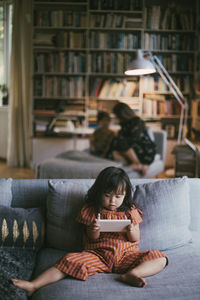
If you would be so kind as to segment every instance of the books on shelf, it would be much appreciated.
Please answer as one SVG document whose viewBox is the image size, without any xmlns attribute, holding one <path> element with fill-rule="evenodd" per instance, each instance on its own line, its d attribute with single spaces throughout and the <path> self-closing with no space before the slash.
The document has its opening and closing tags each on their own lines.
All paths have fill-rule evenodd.
<svg viewBox="0 0 200 300">
<path fill-rule="evenodd" d="M 89 71 L 93 73 L 106 73 L 123 74 L 125 69 L 127 65 L 129 65 L 132 60 L 132 55 L 128 53 L 124 53 L 118 52 L 119 53 L 113 52 L 94 52 L 90 54 L 89 53 L 89 58 L 90 66 Z"/>
<path fill-rule="evenodd" d="M 134 14 L 130 15 L 123 15 L 115 14 L 105 13 L 103 14 L 91 14 L 90 23 L 90 27 L 93 28 L 139 28 L 141 29 L 142 27 L 142 17 Z"/>
<path fill-rule="evenodd" d="M 90 3 L 90 9 L 95 10 L 124 10 L 122 11 L 136 10 L 140 11 L 142 8 L 142 1 L 138 0 L 134 0 L 130 1 L 129 0 L 123 1 L 125 0 L 120 0 L 114 1 L 116 0 L 105 1 L 91 0 Z"/>
<path fill-rule="evenodd" d="M 141 48 L 141 32 L 139 31 L 135 31 L 130 33 L 122 32 L 110 32 L 96 31 L 94 30 L 90 32 L 90 48 L 103 49 L 136 49 Z"/>
<path fill-rule="evenodd" d="M 158 30 L 156 29 L 171 30 L 187 30 L 189 31 L 194 30 L 195 23 L 194 22 L 195 18 L 194 13 L 190 7 L 190 3 L 187 8 L 179 6 L 174 4 L 168 4 L 168 7 L 166 7 L 161 9 L 160 5 L 155 5 L 149 6 L 145 8 L 145 20 L 146 28 L 151 29 Z"/>
<path fill-rule="evenodd" d="M 139 91 L 138 88 L 138 81 L 121 81 L 111 80 L 109 79 L 104 81 L 103 82 L 101 78 L 96 78 L 94 82 L 92 87 L 90 96 L 93 97 L 98 97 L 101 99 L 107 99 L 111 98 L 112 99 L 116 99 L 120 97 L 129 97 L 138 96 Z"/>
<path fill-rule="evenodd" d="M 49 72 L 71 73 L 78 73 L 85 72 L 86 70 L 86 57 L 85 53 L 79 52 L 70 52 L 58 51 L 60 52 L 44 53 L 35 53 L 34 56 L 34 70 L 36 73 Z"/>
<path fill-rule="evenodd" d="M 169 88 L 160 76 L 158 75 L 150 76 L 152 75 L 148 75 L 144 77 L 143 76 L 142 82 L 144 93 L 157 92 L 162 93 L 166 93 L 170 92 L 170 89 Z M 189 93 L 190 89 L 190 76 L 186 75 L 184 77 L 182 76 L 174 76 L 174 80 L 179 89 L 183 92 L 181 93 Z"/>
<path fill-rule="evenodd" d="M 180 114 L 181 108 L 178 102 L 174 99 L 154 100 L 148 98 L 144 98 L 143 101 L 142 114 L 145 116 L 153 117 L 172 116 L 179 116 Z"/>
<path fill-rule="evenodd" d="M 76 76 L 72 77 L 52 76 L 43 76 L 35 79 L 34 90 L 34 96 L 39 97 L 84 97 L 85 95 L 85 81 L 83 77 Z"/>
<path fill-rule="evenodd" d="M 164 35 L 161 33 L 151 33 L 145 32 L 144 43 L 144 47 L 145 49 L 154 50 L 171 50 L 178 51 L 192 51 L 194 48 L 194 36 L 186 32 L 183 37 L 183 33 L 168 33 Z"/>
<path fill-rule="evenodd" d="M 36 46 L 44 46 L 53 48 L 58 47 L 63 48 L 76 49 L 85 48 L 86 46 L 86 38 L 85 33 L 84 31 L 80 29 L 79 31 L 68 31 L 60 30 L 62 31 L 57 31 L 54 33 L 42 33 L 36 32 L 34 36 L 33 44 Z"/>
<path fill-rule="evenodd" d="M 38 9 L 34 11 L 34 26 L 43 27 L 83 27 L 87 26 L 87 21 L 86 12 L 72 11 L 66 10 L 57 10 L 59 9 L 51 10 L 38 10 Z"/>
</svg>

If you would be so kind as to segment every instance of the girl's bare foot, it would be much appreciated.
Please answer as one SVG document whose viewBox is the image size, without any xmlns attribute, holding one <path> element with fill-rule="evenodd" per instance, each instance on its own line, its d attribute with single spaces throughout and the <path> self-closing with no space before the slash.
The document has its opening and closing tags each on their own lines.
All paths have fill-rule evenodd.
<svg viewBox="0 0 200 300">
<path fill-rule="evenodd" d="M 130 273 L 127 273 L 122 275 L 121 274 L 120 278 L 122 281 L 132 286 L 139 287 L 144 287 L 146 284 L 145 280 L 143 278 L 137 277 L 134 275 Z"/>
<path fill-rule="evenodd" d="M 34 293 L 36 289 L 33 283 L 29 281 L 20 280 L 16 279 L 11 279 L 11 280 L 14 286 L 15 285 L 17 287 L 22 289 L 26 291 L 28 296 L 30 296 Z"/>
</svg>

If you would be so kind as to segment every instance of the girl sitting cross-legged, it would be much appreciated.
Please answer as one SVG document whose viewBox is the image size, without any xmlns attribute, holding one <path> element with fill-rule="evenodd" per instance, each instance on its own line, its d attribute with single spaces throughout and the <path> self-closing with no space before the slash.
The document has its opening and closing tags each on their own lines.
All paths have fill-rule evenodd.
<svg viewBox="0 0 200 300">
<path fill-rule="evenodd" d="M 18 279 L 11 279 L 14 285 L 26 291 L 28 295 L 32 295 L 36 290 L 44 286 L 55 282 L 69 276 L 82 280 L 87 280 L 89 276 L 93 275 L 99 272 L 110 272 L 119 273 L 121 281 L 132 286 L 140 287 L 144 287 L 146 283 L 144 277 L 153 275 L 161 271 L 167 264 L 167 259 L 166 255 L 158 250 L 144 251 L 140 253 L 138 246 L 140 239 L 140 233 L 139 224 L 142 220 L 141 215 L 141 211 L 137 209 L 133 202 L 133 195 L 131 183 L 126 173 L 122 169 L 114 167 L 108 167 L 99 174 L 91 188 L 89 189 L 85 198 L 85 204 L 77 217 L 77 221 L 85 225 L 84 238 L 84 251 L 75 253 L 68 253 L 64 256 L 54 265 L 45 271 L 32 281 L 26 281 Z M 98 221 L 99 214 L 101 214 L 101 219 L 130 219 L 132 223 L 126 227 L 126 232 L 100 232 Z"/>
</svg>

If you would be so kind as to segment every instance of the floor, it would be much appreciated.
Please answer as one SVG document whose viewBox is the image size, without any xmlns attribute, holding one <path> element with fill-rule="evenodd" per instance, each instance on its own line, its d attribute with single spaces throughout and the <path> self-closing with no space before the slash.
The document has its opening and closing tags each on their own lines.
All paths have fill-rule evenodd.
<svg viewBox="0 0 200 300">
<path fill-rule="evenodd" d="M 35 177 L 35 171 L 31 169 L 25 168 L 9 168 L 4 160 L 0 160 L 0 178 L 8 178 L 10 177 L 14 179 L 34 179 Z"/>
</svg>

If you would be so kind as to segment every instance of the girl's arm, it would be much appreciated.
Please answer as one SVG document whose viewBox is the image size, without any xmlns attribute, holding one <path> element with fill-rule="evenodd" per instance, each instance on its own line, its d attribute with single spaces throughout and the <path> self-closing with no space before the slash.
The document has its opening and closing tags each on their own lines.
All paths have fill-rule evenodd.
<svg viewBox="0 0 200 300">
<path fill-rule="evenodd" d="M 100 228 L 98 224 L 97 223 L 97 219 L 95 219 L 95 221 L 89 226 L 87 226 L 87 229 L 86 229 L 88 237 L 90 238 L 88 239 L 94 240 L 98 239 L 100 235 L 100 230 L 99 230 Z"/>
<path fill-rule="evenodd" d="M 140 241 L 140 233 L 139 224 L 134 225 L 132 222 L 128 227 L 127 225 L 127 236 L 129 241 L 132 242 Z"/>
</svg>

